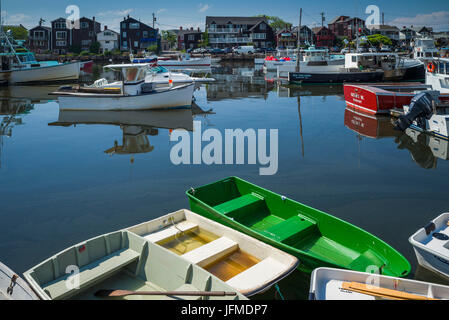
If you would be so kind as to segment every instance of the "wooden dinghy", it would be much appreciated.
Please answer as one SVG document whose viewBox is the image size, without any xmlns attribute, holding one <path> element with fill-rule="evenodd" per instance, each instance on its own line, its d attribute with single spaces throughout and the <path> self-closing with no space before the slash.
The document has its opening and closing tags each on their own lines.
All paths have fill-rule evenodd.
<svg viewBox="0 0 449 320">
<path fill-rule="evenodd" d="M 0 300 L 36 300 L 40 299 L 37 296 L 25 281 L 21 278 L 9 268 L 5 265 L 0 262 Z"/>
<path fill-rule="evenodd" d="M 286 277 L 297 268 L 299 262 L 296 258 L 264 243 L 213 221 L 186 210 L 179 211 L 128 229 L 127 230 L 138 235 L 171 251 L 189 261 L 203 268 L 246 296 L 251 296 L 267 290 L 282 279 Z"/>
<path fill-rule="evenodd" d="M 81 300 L 116 299 L 136 300 L 209 299 L 222 299 L 245 300 L 246 298 L 231 287 L 205 270 L 171 252 L 136 235 L 127 231 L 119 231 L 92 239 L 74 246 L 54 256 L 25 272 L 24 277 L 42 300 L 64 300 L 68 299 Z"/>
<path fill-rule="evenodd" d="M 236 177 L 231 177 L 202 187 L 191 189 L 187 193 L 192 211 L 242 232 L 296 256 L 301 261 L 300 268 L 305 271 L 310 272 L 317 267 L 331 267 L 347 269 L 364 272 L 375 267 L 382 274 L 386 275 L 404 277 L 408 275 L 411 268 L 409 263 L 400 253 L 378 238 L 359 228 L 330 215 L 257 186 Z"/>
<path fill-rule="evenodd" d="M 449 287 L 441 285 L 434 284 L 407 279 L 383 276 L 375 274 L 328 268 L 319 268 L 313 271 L 311 279 L 310 300 L 436 300 L 449 299 Z"/>
<path fill-rule="evenodd" d="M 448 279 L 449 279 L 449 213 L 444 213 L 435 219 L 426 226 L 417 231 L 409 240 L 413 247 L 420 265 Z"/>
</svg>

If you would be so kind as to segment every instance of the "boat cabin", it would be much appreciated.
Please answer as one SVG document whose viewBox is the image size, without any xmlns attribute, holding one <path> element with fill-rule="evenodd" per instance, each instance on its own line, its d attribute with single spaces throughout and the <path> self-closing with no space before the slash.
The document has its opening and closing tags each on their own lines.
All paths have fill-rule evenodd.
<svg viewBox="0 0 449 320">
<path fill-rule="evenodd" d="M 116 72 L 118 75 L 118 79 L 122 82 L 120 83 L 123 87 L 123 94 L 130 95 L 138 95 L 143 92 L 152 91 L 154 88 L 146 88 L 152 85 L 145 82 L 145 78 L 147 73 L 150 69 L 150 64 L 117 64 L 115 65 L 108 65 L 103 68 L 106 70 L 110 70 Z M 102 83 L 96 82 L 97 86 L 105 87 L 104 79 L 101 79 Z M 110 85 L 117 85 L 117 82 Z"/>
<path fill-rule="evenodd" d="M 397 68 L 399 64 L 400 60 L 399 55 L 392 53 L 349 53 L 345 55 L 345 69 L 370 70 L 376 69 L 387 70 L 393 70 Z"/>
<path fill-rule="evenodd" d="M 415 40 L 414 51 L 414 59 L 420 59 L 420 60 L 440 58 L 440 54 L 438 50 L 435 45 L 434 39 L 430 38 L 421 38 Z"/>
</svg>

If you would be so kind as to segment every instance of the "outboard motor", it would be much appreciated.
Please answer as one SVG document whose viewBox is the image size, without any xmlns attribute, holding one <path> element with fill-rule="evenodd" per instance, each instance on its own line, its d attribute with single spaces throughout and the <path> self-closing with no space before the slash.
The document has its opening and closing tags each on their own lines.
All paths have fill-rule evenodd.
<svg viewBox="0 0 449 320">
<path fill-rule="evenodd" d="M 409 110 L 408 114 L 400 116 L 396 123 L 395 129 L 402 131 L 405 131 L 415 121 L 417 121 L 418 126 L 425 130 L 425 122 L 426 118 L 428 120 L 432 117 L 433 111 L 432 101 L 434 101 L 434 97 L 428 92 L 423 92 L 416 95 L 411 101 Z"/>
</svg>

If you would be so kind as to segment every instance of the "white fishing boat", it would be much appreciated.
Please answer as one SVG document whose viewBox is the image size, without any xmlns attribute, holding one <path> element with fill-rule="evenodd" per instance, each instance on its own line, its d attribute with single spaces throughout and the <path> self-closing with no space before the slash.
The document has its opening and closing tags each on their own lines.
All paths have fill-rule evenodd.
<svg viewBox="0 0 449 320">
<path fill-rule="evenodd" d="M 145 81 L 149 68 L 149 64 L 117 64 L 104 67 L 119 73 L 123 80 L 109 83 L 106 79 L 97 80 L 92 86 L 80 86 L 62 87 L 56 92 L 51 94 L 58 96 L 59 104 L 61 110 L 140 110 L 160 109 L 183 108 L 190 107 L 192 100 L 195 87 L 194 83 L 187 84 L 175 87 L 170 84 L 168 87 L 161 88 L 157 88 L 155 83 Z"/>
<path fill-rule="evenodd" d="M 427 64 L 426 79 L 426 84 L 431 85 L 434 90 L 440 91 L 442 93 L 449 93 L 449 58 L 441 58 L 436 60 L 431 61 Z"/>
<path fill-rule="evenodd" d="M 422 228 L 410 237 L 409 241 L 413 247 L 420 265 L 437 273 L 449 279 L 449 213 L 444 213 L 435 219 L 423 228 Z"/>
<path fill-rule="evenodd" d="M 295 270 L 299 263 L 297 258 L 246 235 L 187 210 L 182 210 L 127 229 L 127 231 L 142 237 L 148 241 L 157 244 L 189 261 L 203 268 L 246 296 L 250 296 L 265 291 Z"/>
<path fill-rule="evenodd" d="M 27 283 L 15 273 L 5 265 L 0 262 L 0 301 L 5 300 L 37 300 L 39 299 Z"/>
<path fill-rule="evenodd" d="M 33 53 L 28 51 L 25 47 L 13 39 L 12 34 L 8 29 L 5 33 L 0 16 L 0 83 L 8 84 L 27 83 L 54 82 L 59 82 L 73 80 L 77 80 L 80 75 L 80 62 L 62 63 L 58 63 L 58 61 L 46 61 L 38 62 Z"/>
<path fill-rule="evenodd" d="M 378 274 L 328 268 L 320 268 L 313 271 L 311 278 L 310 295 L 310 300 L 449 300 L 449 286 L 435 284 L 407 279 L 384 276 Z"/>
</svg>

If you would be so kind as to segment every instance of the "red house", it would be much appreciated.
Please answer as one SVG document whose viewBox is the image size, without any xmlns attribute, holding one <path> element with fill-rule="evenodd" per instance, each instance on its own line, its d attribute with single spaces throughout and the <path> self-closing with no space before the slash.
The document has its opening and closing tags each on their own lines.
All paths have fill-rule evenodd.
<svg viewBox="0 0 449 320">
<path fill-rule="evenodd" d="M 365 21 L 357 17 L 351 18 L 347 16 L 339 16 L 331 21 L 328 25 L 329 29 L 336 37 L 341 38 L 346 37 L 349 39 L 355 39 L 359 28 L 362 29 L 364 33 L 366 30 Z"/>
<path fill-rule="evenodd" d="M 334 44 L 336 36 L 328 29 L 329 28 L 323 27 L 312 28 L 314 35 L 314 42 L 317 47 L 332 47 Z"/>
</svg>

